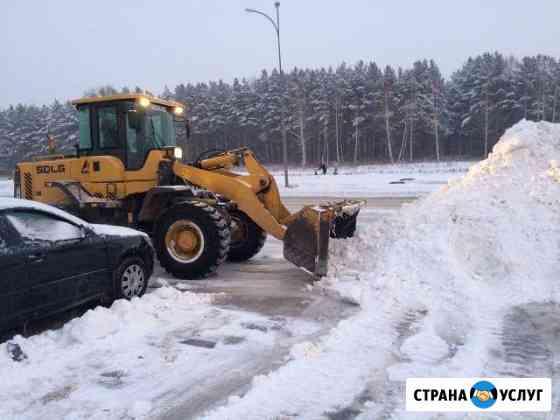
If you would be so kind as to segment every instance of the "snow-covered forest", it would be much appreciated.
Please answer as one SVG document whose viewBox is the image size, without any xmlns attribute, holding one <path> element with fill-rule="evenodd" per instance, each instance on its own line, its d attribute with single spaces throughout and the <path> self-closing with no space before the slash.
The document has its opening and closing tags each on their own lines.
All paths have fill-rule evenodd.
<svg viewBox="0 0 560 420">
<path fill-rule="evenodd" d="M 434 60 L 417 61 L 409 68 L 380 67 L 374 62 L 359 62 L 352 66 L 343 64 L 334 69 L 294 69 L 287 73 L 284 82 L 276 70 L 263 72 L 255 80 L 235 79 L 232 84 L 221 81 L 193 84 L 181 84 L 172 89 L 167 86 L 161 94 L 187 103 L 194 132 L 187 151 L 191 157 L 208 148 L 224 149 L 247 145 L 266 163 L 279 163 L 281 159 L 281 121 L 283 100 L 287 110 L 286 114 L 289 157 L 293 165 L 315 164 L 323 159 L 331 162 L 358 163 L 481 157 L 486 156 L 507 127 L 524 118 L 534 120 L 559 121 L 560 60 L 542 55 L 520 58 L 506 57 L 499 53 L 487 53 L 470 59 L 446 81 Z M 57 151 L 71 152 L 77 140 L 77 118 L 71 104 L 56 102 L 44 106 L 14 105 L 0 111 L 0 158 L 6 165 L 13 165 L 17 160 L 47 151 L 47 130 L 57 138 Z M 85 94 L 115 93 L 117 89 L 107 86 Z"/>
</svg>

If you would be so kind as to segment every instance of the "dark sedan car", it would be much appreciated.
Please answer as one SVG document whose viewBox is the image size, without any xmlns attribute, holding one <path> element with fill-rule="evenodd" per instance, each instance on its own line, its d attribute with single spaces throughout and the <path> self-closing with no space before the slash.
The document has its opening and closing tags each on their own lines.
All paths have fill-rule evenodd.
<svg viewBox="0 0 560 420">
<path fill-rule="evenodd" d="M 153 269 L 154 253 L 149 239 L 145 234 L 131 229 L 112 226 L 90 224 L 56 208 L 31 201 L 0 198 L 0 330 L 21 326 L 33 319 L 44 317 L 95 300 L 107 304 L 118 298 L 130 298 L 144 294 Z"/>
</svg>

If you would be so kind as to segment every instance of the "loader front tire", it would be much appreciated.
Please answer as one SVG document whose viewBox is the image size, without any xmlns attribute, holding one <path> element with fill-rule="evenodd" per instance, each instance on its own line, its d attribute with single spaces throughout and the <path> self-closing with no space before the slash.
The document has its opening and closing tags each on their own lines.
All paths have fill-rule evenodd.
<svg viewBox="0 0 560 420">
<path fill-rule="evenodd" d="M 262 248 L 266 240 L 267 234 L 250 218 L 243 212 L 236 210 L 230 212 L 231 222 L 231 242 L 228 257 L 228 261 L 235 262 L 243 262 L 255 256 Z"/>
<path fill-rule="evenodd" d="M 162 215 L 157 223 L 154 235 L 154 242 L 159 261 L 163 268 L 176 277 L 187 279 L 198 279 L 213 273 L 225 260 L 229 252 L 230 240 L 230 228 L 225 218 L 217 209 L 203 201 L 187 201 L 179 204 L 171 208 Z"/>
</svg>

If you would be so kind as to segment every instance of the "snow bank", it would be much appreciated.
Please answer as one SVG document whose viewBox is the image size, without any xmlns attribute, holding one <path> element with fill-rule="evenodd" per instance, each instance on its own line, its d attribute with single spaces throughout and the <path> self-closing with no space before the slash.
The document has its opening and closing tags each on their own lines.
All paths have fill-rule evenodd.
<svg viewBox="0 0 560 420">
<path fill-rule="evenodd" d="M 236 369 L 243 357 L 251 358 L 273 347 L 276 335 L 266 319 L 247 313 L 215 308 L 210 295 L 194 294 L 164 287 L 131 301 L 121 300 L 115 302 L 110 308 L 98 307 L 67 323 L 59 330 L 48 331 L 28 338 L 17 336 L 13 339 L 27 355 L 27 359 L 21 362 L 14 361 L 8 356 L 7 343 L 0 344 L 0 416 L 1 420 L 30 419 L 142 419 L 155 418 L 177 401 L 187 388 L 199 386 L 207 378 Z M 188 339 L 194 339 L 215 342 L 215 347 L 210 349 L 188 345 Z M 250 322 L 269 327 L 268 333 L 244 327 Z M 234 337 L 240 342 L 234 346 L 226 341 Z"/>
<path fill-rule="evenodd" d="M 288 364 L 258 381 L 245 397 L 209 414 L 208 419 L 317 418 L 346 409 L 356 409 L 360 419 L 385 418 L 432 418 L 432 414 L 404 412 L 403 389 L 406 377 L 525 376 L 553 376 L 552 364 L 543 369 L 522 356 L 528 349 L 516 349 L 521 357 L 507 357 L 504 323 L 514 309 L 535 303 L 560 302 L 560 166 L 560 124 L 522 122 L 506 132 L 487 159 L 473 166 L 463 178 L 452 182 L 424 199 L 405 207 L 397 217 L 390 217 L 370 226 L 361 225 L 356 238 L 337 242 L 332 254 L 329 275 L 319 286 L 336 290 L 363 307 L 357 316 L 343 321 L 320 342 L 297 348 Z"/>
</svg>

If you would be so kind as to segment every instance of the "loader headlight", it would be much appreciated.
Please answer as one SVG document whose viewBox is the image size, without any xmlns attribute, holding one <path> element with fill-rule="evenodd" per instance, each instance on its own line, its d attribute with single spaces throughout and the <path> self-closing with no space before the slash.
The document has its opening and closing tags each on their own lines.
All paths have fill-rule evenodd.
<svg viewBox="0 0 560 420">
<path fill-rule="evenodd" d="M 174 114 L 178 116 L 183 115 L 184 111 L 184 108 L 180 106 L 175 106 L 173 110 Z"/>
<path fill-rule="evenodd" d="M 151 102 L 148 98 L 144 97 L 140 97 L 138 100 L 138 104 L 142 107 L 144 108 L 148 107 L 151 103 Z"/>
<path fill-rule="evenodd" d="M 183 152 L 182 148 L 178 147 L 175 147 L 173 151 L 173 157 L 178 160 L 182 160 L 183 156 Z"/>
</svg>

